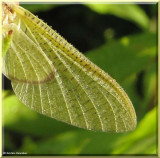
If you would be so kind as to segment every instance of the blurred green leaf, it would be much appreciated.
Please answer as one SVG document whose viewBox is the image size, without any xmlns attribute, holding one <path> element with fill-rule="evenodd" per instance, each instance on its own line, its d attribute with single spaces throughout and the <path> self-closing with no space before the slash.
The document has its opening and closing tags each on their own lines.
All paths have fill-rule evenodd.
<svg viewBox="0 0 160 158">
<path fill-rule="evenodd" d="M 54 8 L 60 5 L 57 4 L 42 4 L 44 5 L 40 4 L 32 3 L 32 5 L 28 3 L 29 4 L 24 3 L 26 4 L 23 3 L 20 3 L 20 6 L 28 10 L 33 13 L 39 12 L 42 11 L 44 12 Z"/>
<path fill-rule="evenodd" d="M 156 142 L 157 138 L 156 136 L 155 109 L 145 116 L 147 110 L 147 106 L 151 104 L 156 88 L 156 80 L 157 76 L 156 71 L 156 64 L 155 59 L 157 55 L 156 50 L 156 38 L 155 34 L 145 33 L 142 34 L 126 37 L 116 41 L 106 44 L 101 47 L 91 51 L 87 55 L 90 59 L 117 80 L 124 88 L 131 99 L 136 109 L 136 111 L 139 121 L 144 115 L 145 117 L 138 125 L 138 127 L 135 132 L 123 134 L 113 134 L 88 131 L 74 127 L 39 114 L 31 110 L 21 103 L 15 95 L 7 95 L 8 91 L 4 92 L 3 107 L 4 107 L 3 111 L 4 115 L 3 124 L 6 130 L 7 129 L 27 135 L 23 141 L 23 145 L 19 151 L 27 151 L 27 153 L 36 154 L 107 154 L 111 153 L 118 154 L 129 154 L 133 153 L 142 154 L 154 154 L 157 152 L 156 147 Z M 144 82 L 142 86 L 143 88 L 144 97 L 139 96 L 136 88 L 137 76 L 142 72 L 144 72 Z M 5 145 L 13 149 L 15 147 L 10 143 Z M 33 135 L 39 138 L 37 141 L 33 139 Z M 10 137 L 6 136 L 6 141 Z"/>
<path fill-rule="evenodd" d="M 55 137 L 53 137 L 35 142 L 29 138 L 25 138 L 21 151 L 28 151 L 29 153 L 40 154 L 156 154 L 157 149 L 156 144 L 157 140 L 156 117 L 156 108 L 155 108 L 150 112 L 149 112 L 139 124 L 136 130 L 133 132 L 128 133 L 124 134 L 115 134 L 95 132 L 82 130 L 81 129 L 77 131 L 70 131 L 59 134 Z"/>
<path fill-rule="evenodd" d="M 56 137 L 52 137 L 47 139 L 38 141 L 36 142 L 30 138 L 27 138 L 27 140 L 24 140 L 24 143 L 20 151 L 27 151 L 30 153 L 38 154 L 36 153 L 44 154 L 48 153 L 49 154 L 101 154 L 105 153 L 110 150 L 110 148 L 113 144 L 116 139 L 123 134 L 116 134 L 118 135 L 112 134 L 104 133 L 89 131 L 81 130 L 81 129 L 77 131 L 69 131 L 61 134 L 57 134 L 57 136 Z M 107 146 L 106 142 L 110 142 L 110 145 Z M 33 145 L 34 147 L 35 148 L 30 148 L 30 143 L 32 147 Z M 106 150 L 108 146 L 109 150 Z"/>
<path fill-rule="evenodd" d="M 143 29 L 148 29 L 149 25 L 149 19 L 145 12 L 139 6 L 135 4 L 86 4 L 84 5 L 88 7 L 92 10 L 101 14 L 109 14 L 114 15 L 121 18 L 131 21 L 135 23 Z M 33 3 L 32 5 L 24 3 L 21 4 L 21 6 L 30 11 L 34 13 L 41 11 L 46 11 L 52 9 L 61 5 L 64 5 L 62 4 L 39 4 Z"/>
<path fill-rule="evenodd" d="M 71 129 L 76 130 L 77 128 L 73 126 L 71 126 L 65 123 L 63 123 L 40 114 L 32 110 L 21 103 L 15 95 L 13 95 L 6 97 L 3 101 L 3 125 L 4 127 L 13 131 L 14 131 L 26 134 L 30 134 L 34 136 L 47 136 L 51 135 L 53 136 L 54 134 L 63 132 Z"/>
<path fill-rule="evenodd" d="M 158 75 L 157 68 L 157 64 L 154 60 L 152 61 L 151 61 L 150 65 L 149 63 L 145 70 L 144 80 L 143 85 L 143 91 L 145 92 L 144 94 L 145 102 L 149 102 L 152 101 L 153 104 L 152 105 L 150 105 L 150 108 L 154 106 L 153 103 L 154 104 L 157 104 L 157 87 L 158 87 L 157 83 L 158 85 L 157 80 Z"/>
<path fill-rule="evenodd" d="M 126 136 L 120 138 L 115 144 L 115 148 L 112 152 L 112 154 L 121 154 L 119 153 L 133 154 L 137 153 L 138 154 L 157 154 L 157 133 L 157 107 L 156 107 L 150 112 L 149 112 L 139 124 L 136 130 L 130 134 Z"/>
<path fill-rule="evenodd" d="M 90 59 L 105 71 L 109 73 L 112 76 L 119 82 L 123 82 L 124 80 L 125 79 L 131 75 L 138 73 L 144 69 L 155 57 L 157 53 L 157 47 L 156 36 L 155 34 L 145 33 L 141 33 L 143 34 L 139 34 L 121 38 L 122 39 L 113 42 L 112 40 L 112 43 L 108 43 L 94 50 L 89 51 L 87 55 Z"/>
<path fill-rule="evenodd" d="M 155 34 L 147 33 L 138 34 L 133 36 L 124 37 L 120 40 L 114 41 L 113 36 L 113 30 L 108 30 L 109 38 L 112 38 L 111 42 L 107 43 L 101 47 L 94 50 L 89 51 L 87 55 L 90 59 L 117 80 L 117 81 L 125 90 L 131 99 L 136 110 L 139 122 L 138 121 L 138 126 L 135 131 L 129 133 L 119 134 L 105 133 L 83 130 L 58 121 L 45 116 L 33 111 L 21 103 L 16 96 L 12 94 L 12 91 L 4 91 L 3 96 L 3 126 L 5 130 L 4 135 L 4 149 L 7 149 L 11 151 L 21 151 L 30 154 L 98 154 L 157 154 L 157 121 L 156 123 L 157 115 L 157 107 L 148 112 L 151 109 L 156 105 L 157 101 L 157 65 L 156 61 L 157 53 L 157 37 Z M 110 4 L 104 5 L 86 4 L 87 7 L 101 14 L 111 14 L 124 19 L 134 22 L 143 29 L 147 29 L 149 25 L 149 19 L 142 9 L 138 5 L 132 4 L 121 5 L 119 4 Z M 21 5 L 32 12 L 35 12 L 48 10 L 58 6 L 58 5 L 45 4 L 43 5 L 40 4 L 36 5 Z M 20 134 L 22 146 L 17 146 L 14 139 L 14 133 Z M 139 93 L 137 84 L 139 81 L 139 74 L 143 74 L 141 79 L 140 86 L 142 86 L 142 95 Z M 156 6 L 154 11 L 156 13 Z"/>
<path fill-rule="evenodd" d="M 145 114 L 148 109 L 148 105 L 150 104 L 152 98 L 150 96 L 147 101 L 145 97 L 141 97 L 136 87 L 137 87 L 137 81 L 138 75 L 142 72 L 147 70 L 150 65 L 152 65 L 153 61 L 155 62 L 155 58 L 157 54 L 156 41 L 156 36 L 155 34 L 147 33 L 142 33 L 144 34 L 139 34 L 126 37 L 124 37 L 121 39 L 104 45 L 94 50 L 89 51 L 87 55 L 91 61 L 92 61 L 104 70 L 104 71 L 109 73 L 113 78 L 117 80 L 117 81 L 125 90 L 131 99 L 136 110 L 137 115 L 140 120 Z M 150 93 L 154 94 L 156 90 L 155 87 L 156 86 L 152 87 L 155 82 L 155 78 L 153 81 L 149 80 L 148 79 L 148 84 L 145 86 L 148 86 L 149 82 L 152 84 L 150 92 Z M 155 64 L 151 67 L 156 71 L 156 64 Z M 145 92 L 144 90 L 144 95 L 146 95 Z"/>
<path fill-rule="evenodd" d="M 4 148 L 7 149 L 11 151 L 17 150 L 16 149 L 16 145 L 14 144 L 12 136 L 10 135 L 11 134 L 6 131 L 2 131 L 6 133 L 2 136 L 5 136 L 3 138 L 4 144 L 2 144 L 6 147 Z"/>
<path fill-rule="evenodd" d="M 69 132 L 57 135 L 56 137 L 52 137 L 48 139 L 42 140 L 38 142 L 35 142 L 28 137 L 24 139 L 24 143 L 20 151 L 29 151 L 29 153 L 38 154 L 67 154 L 75 154 L 80 153 L 81 149 L 85 146 L 85 144 L 89 141 L 81 139 L 83 140 L 80 140 L 77 136 L 77 134 L 78 133 L 70 131 L 72 132 Z"/>
<path fill-rule="evenodd" d="M 143 29 L 148 29 L 149 25 L 149 19 L 146 14 L 138 5 L 134 4 L 105 4 L 107 5 L 103 4 L 86 4 L 86 6 L 90 8 L 92 10 L 97 12 L 101 14 L 111 14 L 124 19 L 129 20 L 136 23 L 138 25 Z"/>
<path fill-rule="evenodd" d="M 5 90 L 4 92 L 3 90 L 2 97 L 3 98 L 4 98 L 11 92 L 9 90 Z"/>
</svg>

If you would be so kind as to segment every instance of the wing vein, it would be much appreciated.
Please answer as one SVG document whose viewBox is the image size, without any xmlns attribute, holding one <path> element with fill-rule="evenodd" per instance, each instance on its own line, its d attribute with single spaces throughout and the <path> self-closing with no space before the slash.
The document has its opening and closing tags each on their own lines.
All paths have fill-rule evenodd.
<svg viewBox="0 0 160 158">
<path fill-rule="evenodd" d="M 20 63 L 24 73 L 26 80 L 27 82 L 27 77 L 26 72 L 23 66 L 23 64 L 18 54 L 17 53 L 16 49 L 12 41 L 11 44 L 11 45 L 13 49 L 13 53 L 14 51 Z"/>
<path fill-rule="evenodd" d="M 100 92 L 104 97 L 106 101 L 107 101 L 113 112 L 115 121 L 116 131 L 117 133 L 118 128 L 117 128 L 116 115 L 114 110 L 110 102 L 104 94 L 100 89 L 98 86 L 96 86 Z"/>
<path fill-rule="evenodd" d="M 72 91 L 74 95 L 75 96 L 77 101 L 82 113 L 82 115 L 84 119 L 87 129 L 89 129 L 89 125 L 86 118 L 84 114 L 84 111 L 81 104 L 77 98 L 77 96 L 74 91 L 72 87 Z M 72 84 L 70 80 L 69 78 L 70 85 L 71 84 Z M 79 95 L 78 91 L 77 92 Z M 79 96 L 81 97 L 80 94 Z M 73 75 L 72 74 L 72 76 L 73 76 Z"/>
<path fill-rule="evenodd" d="M 50 107 L 51 117 L 53 117 L 53 114 L 51 104 L 51 102 L 48 91 L 47 89 L 47 96 Z"/>
<path fill-rule="evenodd" d="M 32 91 L 32 95 L 31 106 L 32 110 L 34 108 L 33 103 L 34 96 L 33 98 L 34 94 L 34 85 L 32 85 L 33 89 Z"/>
<path fill-rule="evenodd" d="M 94 108 L 99 118 L 102 130 L 103 131 L 104 131 L 103 124 L 99 113 L 91 98 L 89 96 L 86 91 L 83 87 L 80 82 L 79 83 L 76 77 L 75 77 L 70 68 L 63 59 L 63 62 L 61 58 L 55 49 L 55 52 L 56 54 L 59 59 L 68 70 L 70 73 L 71 75 L 72 73 L 72 75 L 77 82 L 80 86 L 84 92 L 84 94 L 85 92 L 87 96 L 93 105 Z"/>
<path fill-rule="evenodd" d="M 57 82 L 57 83 L 59 86 L 62 93 L 62 95 L 64 99 L 67 111 L 68 111 L 68 114 L 70 119 L 71 125 L 72 123 L 71 113 L 70 113 L 68 105 L 65 94 L 64 95 L 63 88 L 64 88 L 62 84 L 61 85 L 62 81 L 59 75 L 59 74 L 55 77 L 55 78 Z M 59 78 L 59 79 L 58 80 L 58 78 Z"/>
<path fill-rule="evenodd" d="M 39 89 L 40 98 L 40 102 L 42 113 L 43 115 L 44 113 L 44 109 L 42 99 L 42 94 L 41 85 L 40 84 L 38 85 Z"/>
<path fill-rule="evenodd" d="M 37 71 L 34 67 L 30 59 L 27 54 L 28 54 L 23 48 L 18 45 L 16 46 L 19 47 L 24 53 L 31 65 L 31 66 L 35 73 L 37 77 L 38 81 L 40 81 L 39 78 Z"/>
</svg>

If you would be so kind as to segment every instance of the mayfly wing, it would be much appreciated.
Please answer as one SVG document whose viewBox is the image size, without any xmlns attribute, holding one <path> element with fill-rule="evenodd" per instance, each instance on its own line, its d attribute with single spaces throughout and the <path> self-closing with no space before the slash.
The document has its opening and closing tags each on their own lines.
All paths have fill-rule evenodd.
<svg viewBox="0 0 160 158">
<path fill-rule="evenodd" d="M 52 63 L 38 45 L 28 36 L 25 33 L 19 26 L 13 23 L 9 24 L 7 24 L 3 25 L 3 31 L 7 32 L 12 31 L 12 39 L 10 43 L 10 46 L 5 54 L 5 55 L 3 59 L 3 74 L 8 78 L 13 81 L 15 81 L 14 80 L 19 82 L 37 84 L 49 81 L 53 79 L 55 74 L 55 69 Z"/>
<path fill-rule="evenodd" d="M 62 121 L 79 127 L 97 131 L 120 132 L 129 131 L 133 129 L 133 125 L 134 119 L 131 114 L 132 109 L 128 109 L 124 103 L 117 99 L 113 92 L 111 93 L 107 91 L 105 87 L 102 86 L 95 81 L 76 65 L 73 60 L 68 59 L 64 54 L 53 50 L 51 58 L 57 59 L 54 64 L 57 71 L 56 72 L 55 80 L 49 83 L 37 85 L 29 85 L 20 83 L 12 82 L 13 88 L 16 94 L 20 99 L 23 103 L 29 106 L 39 112 Z M 46 45 L 47 48 L 50 45 Z"/>
<path fill-rule="evenodd" d="M 18 6 L 13 5 L 13 9 L 22 22 L 21 30 L 27 35 L 29 39 L 33 41 L 43 52 L 51 62 L 55 69 L 54 79 L 49 81 L 37 84 L 15 81 L 17 80 L 12 80 L 13 89 L 18 97 L 23 103 L 36 111 L 59 120 L 81 128 L 98 131 L 119 132 L 132 131 L 136 126 L 136 115 L 132 103 L 125 92 L 116 81 L 90 61 L 70 44 L 42 21 L 26 10 Z"/>
</svg>

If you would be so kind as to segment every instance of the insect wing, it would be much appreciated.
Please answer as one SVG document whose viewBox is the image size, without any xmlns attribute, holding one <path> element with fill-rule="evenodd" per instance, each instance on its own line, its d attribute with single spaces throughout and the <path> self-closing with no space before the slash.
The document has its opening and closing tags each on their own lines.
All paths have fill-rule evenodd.
<svg viewBox="0 0 160 158">
<path fill-rule="evenodd" d="M 55 69 L 52 63 L 38 45 L 30 38 L 15 24 L 9 24 L 5 26 L 2 26 L 6 28 L 13 31 L 12 39 L 10 43 L 10 48 L 9 46 L 8 50 L 3 59 L 3 72 L 5 76 L 12 80 L 25 83 L 37 84 L 50 81 L 50 80 L 54 79 L 55 71 Z"/>
<path fill-rule="evenodd" d="M 78 127 L 96 131 L 113 132 L 124 132 L 133 130 L 136 126 L 136 115 L 132 104 L 124 90 L 107 74 L 87 59 L 64 39 L 39 19 L 27 11 L 19 7 L 15 8 L 22 21 L 21 28 L 28 38 L 32 39 L 52 63 L 56 71 L 53 80 L 39 84 L 34 84 L 12 80 L 13 89 L 20 100 L 26 105 L 38 112 L 61 121 L 65 122 Z"/>
</svg>

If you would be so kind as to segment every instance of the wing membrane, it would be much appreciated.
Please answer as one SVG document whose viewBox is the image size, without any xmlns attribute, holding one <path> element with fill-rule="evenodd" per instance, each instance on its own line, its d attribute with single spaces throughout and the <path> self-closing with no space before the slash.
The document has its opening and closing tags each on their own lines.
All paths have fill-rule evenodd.
<svg viewBox="0 0 160 158">
<path fill-rule="evenodd" d="M 54 78 L 55 70 L 54 66 L 51 63 L 51 62 L 46 56 L 40 48 L 20 29 L 18 29 L 18 26 L 14 24 L 12 24 L 5 26 L 9 30 L 13 30 L 13 35 L 12 39 L 11 44 L 3 60 L 4 62 L 3 66 L 4 64 L 3 72 L 6 76 L 7 77 L 12 80 L 16 80 L 20 82 L 36 84 L 49 81 L 53 79 Z"/>
<path fill-rule="evenodd" d="M 13 8 L 17 13 L 21 20 L 20 34 L 34 43 L 39 51 L 35 53 L 28 52 L 25 48 L 30 49 L 31 46 L 25 47 L 22 38 L 18 37 L 14 39 L 8 54 L 13 56 L 15 51 L 16 57 L 15 63 L 9 60 L 11 64 L 5 65 L 6 73 L 15 77 L 11 78 L 13 89 L 22 102 L 34 110 L 45 115 L 81 128 L 92 130 L 110 132 L 124 132 L 133 130 L 136 126 L 136 115 L 132 104 L 124 90 L 120 87 L 118 83 L 102 70 L 96 66 L 52 29 L 39 19 L 29 12 L 20 7 L 14 6 Z M 18 73 L 17 69 L 12 70 L 10 67 L 16 67 L 15 65 L 18 61 L 22 73 Z M 32 75 L 27 74 L 27 64 L 30 70 L 32 70 Z M 48 79 L 50 74 L 54 74 L 54 79 Z M 17 76 L 21 80 L 26 82 L 20 82 L 14 78 Z M 12 57 L 6 56 L 6 61 Z M 43 64 L 39 61 L 43 58 Z M 19 41 L 22 45 L 16 43 Z M 39 84 L 33 84 L 38 81 Z M 36 56 L 40 54 L 37 58 Z"/>
</svg>

